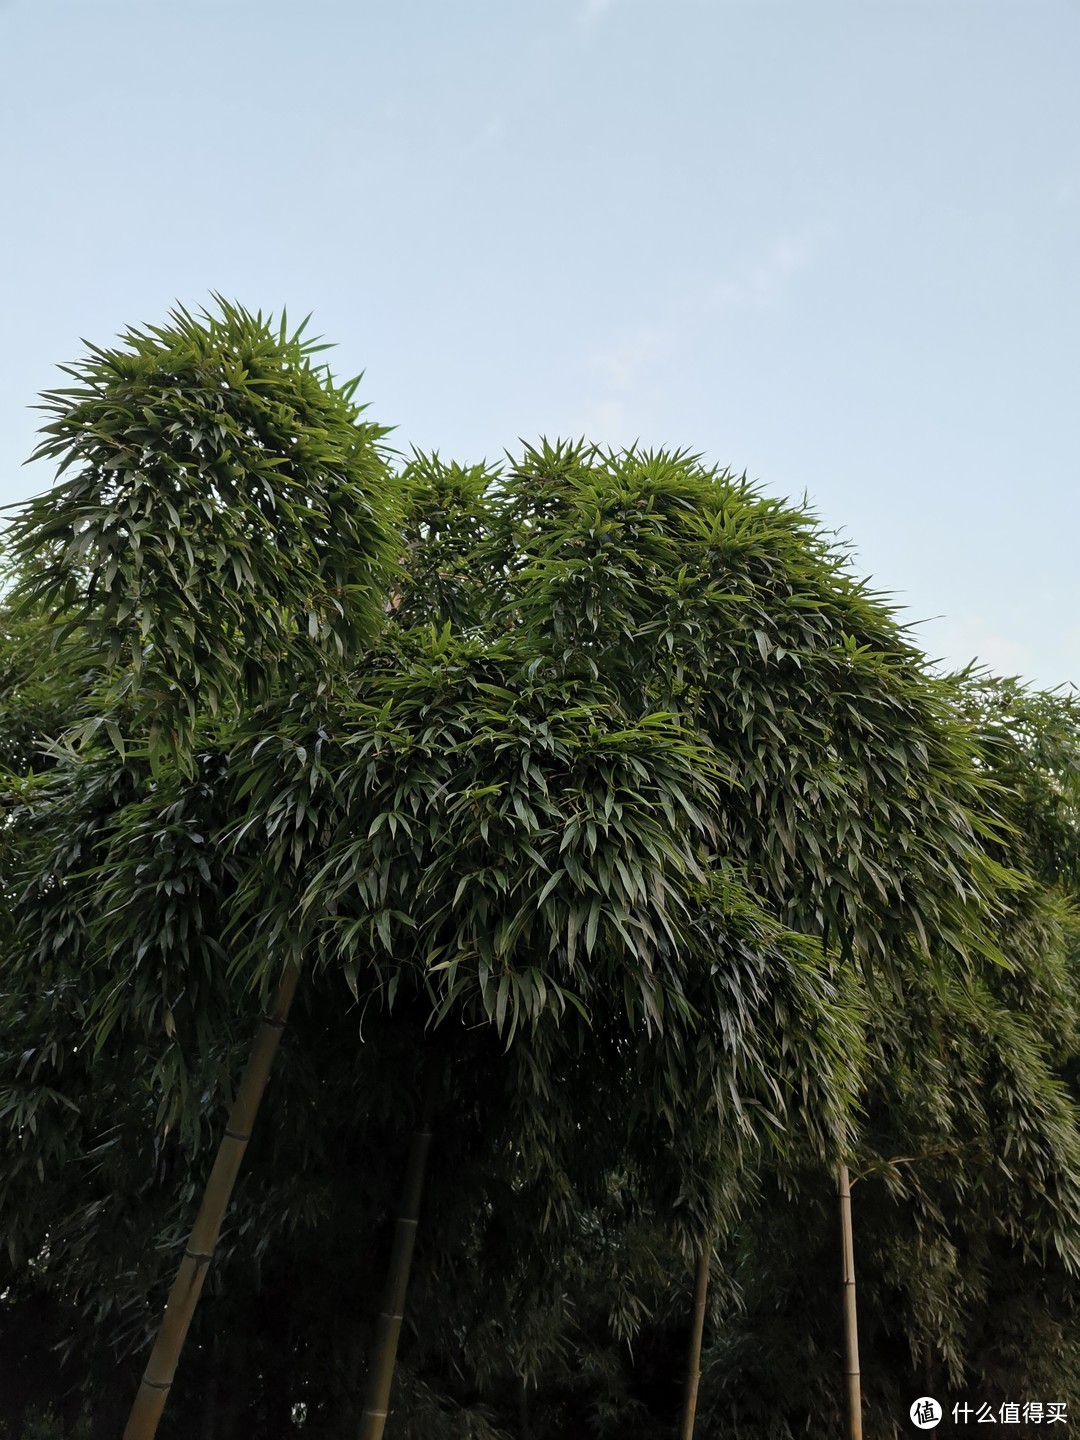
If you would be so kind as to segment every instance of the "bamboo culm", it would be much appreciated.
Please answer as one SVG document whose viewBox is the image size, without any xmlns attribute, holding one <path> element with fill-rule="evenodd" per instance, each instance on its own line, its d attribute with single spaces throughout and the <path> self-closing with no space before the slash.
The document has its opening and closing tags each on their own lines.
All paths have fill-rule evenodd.
<svg viewBox="0 0 1080 1440">
<path fill-rule="evenodd" d="M 225 1133 L 221 1141 L 184 1256 L 170 1292 L 163 1319 L 124 1433 L 123 1440 L 154 1440 L 181 1353 L 213 1253 L 300 976 L 297 968 L 291 964 L 285 971 L 266 1014 L 262 1018 L 231 1109 Z"/>
<path fill-rule="evenodd" d="M 849 1440 L 862 1440 L 861 1382 L 858 1343 L 856 1293 L 851 1205 L 851 1183 L 847 1165 L 841 1161 L 838 1171 L 841 1229 L 845 1354 L 846 1397 L 849 1422 Z"/>
<path fill-rule="evenodd" d="M 419 1217 L 425 1171 L 431 1143 L 434 1115 L 444 1069 L 444 1059 L 440 1053 L 429 1053 L 425 1069 L 424 1094 L 418 1124 L 411 1137 L 399 1214 L 396 1221 L 383 1307 L 378 1317 L 359 1435 L 361 1440 L 381 1440 L 386 1423 L 406 1294 Z"/>
<path fill-rule="evenodd" d="M 679 1440 L 692 1440 L 694 1432 L 701 1371 L 701 1357 L 710 1270 L 711 1246 L 705 1243 L 698 1256 L 695 1274 L 695 1282 L 684 1401 L 680 1424 Z"/>
</svg>

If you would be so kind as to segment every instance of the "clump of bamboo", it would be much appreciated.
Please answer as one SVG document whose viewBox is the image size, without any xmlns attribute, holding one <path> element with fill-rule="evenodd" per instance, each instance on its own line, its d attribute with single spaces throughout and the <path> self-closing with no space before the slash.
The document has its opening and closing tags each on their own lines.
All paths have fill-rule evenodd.
<svg viewBox="0 0 1080 1440">
<path fill-rule="evenodd" d="M 164 1316 L 122 1440 L 154 1440 L 214 1250 L 294 996 L 300 971 L 291 964 L 286 970 L 266 1014 L 262 1018 L 229 1117 L 192 1231 L 167 1302 Z"/>
</svg>

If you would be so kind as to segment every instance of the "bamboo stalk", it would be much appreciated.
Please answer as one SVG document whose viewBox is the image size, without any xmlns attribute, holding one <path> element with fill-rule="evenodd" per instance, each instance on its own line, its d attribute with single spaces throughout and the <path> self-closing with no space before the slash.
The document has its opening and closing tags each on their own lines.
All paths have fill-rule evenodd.
<svg viewBox="0 0 1080 1440">
<path fill-rule="evenodd" d="M 710 1274 L 711 1246 L 705 1244 L 702 1248 L 697 1258 L 691 1328 L 688 1352 L 688 1364 L 679 1436 L 679 1440 L 692 1440 L 694 1432 L 701 1371 L 701 1355 L 709 1278 Z"/>
<path fill-rule="evenodd" d="M 386 1423 L 409 1275 L 417 1230 L 425 1170 L 432 1137 L 433 1119 L 443 1072 L 443 1056 L 429 1055 L 426 1067 L 424 1095 L 418 1124 L 411 1137 L 399 1214 L 396 1221 L 383 1307 L 378 1317 L 360 1429 L 360 1440 L 381 1440 Z"/>
<path fill-rule="evenodd" d="M 267 1013 L 262 1018 L 234 1100 L 186 1250 L 169 1295 L 163 1319 L 123 1436 L 123 1440 L 154 1440 L 161 1417 L 246 1148 L 297 985 L 299 970 L 291 964 L 284 972 Z"/>
<path fill-rule="evenodd" d="M 842 1267 L 844 1294 L 844 1319 L 846 1395 L 849 1420 L 849 1440 L 862 1440 L 861 1380 L 859 1359 L 853 1237 L 851 1211 L 851 1187 L 847 1164 L 841 1161 L 838 1172 L 842 1246 Z"/>
</svg>

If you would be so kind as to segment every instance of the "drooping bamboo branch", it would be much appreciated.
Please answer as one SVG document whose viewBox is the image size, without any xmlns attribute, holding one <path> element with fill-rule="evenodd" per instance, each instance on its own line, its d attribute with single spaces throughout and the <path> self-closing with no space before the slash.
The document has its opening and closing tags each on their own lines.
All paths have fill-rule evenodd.
<svg viewBox="0 0 1080 1440">
<path fill-rule="evenodd" d="M 701 1371 L 701 1356 L 711 1259 L 711 1245 L 704 1244 L 698 1256 L 695 1275 L 695 1284 L 690 1337 L 688 1349 L 688 1364 L 679 1436 L 679 1440 L 692 1440 L 694 1432 Z"/>
<path fill-rule="evenodd" d="M 154 1440 L 214 1249 L 294 996 L 300 971 L 292 964 L 285 971 L 266 1014 L 262 1018 L 230 1112 L 228 1121 L 183 1258 L 170 1293 L 161 1325 L 122 1440 Z"/>
<path fill-rule="evenodd" d="M 841 1162 L 838 1170 L 842 1251 L 846 1391 L 849 1420 L 849 1440 L 862 1440 L 861 1380 L 859 1359 L 853 1237 L 851 1211 L 851 1186 L 847 1163 Z"/>
<path fill-rule="evenodd" d="M 426 1165 L 432 1137 L 433 1120 L 444 1068 L 444 1060 L 441 1052 L 431 1052 L 427 1059 L 423 1100 L 417 1126 L 411 1138 L 400 1209 L 395 1228 L 383 1307 L 378 1318 L 360 1430 L 360 1440 L 381 1440 L 387 1417 L 410 1268 L 418 1223 Z"/>
</svg>

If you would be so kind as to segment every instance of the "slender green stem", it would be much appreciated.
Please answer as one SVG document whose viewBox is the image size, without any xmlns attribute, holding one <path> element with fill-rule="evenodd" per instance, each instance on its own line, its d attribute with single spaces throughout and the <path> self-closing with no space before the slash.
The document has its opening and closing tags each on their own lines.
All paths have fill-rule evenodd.
<svg viewBox="0 0 1080 1440">
<path fill-rule="evenodd" d="M 851 1206 L 851 1184 L 847 1165 L 841 1161 L 838 1171 L 842 1248 L 846 1393 L 849 1422 L 849 1440 L 862 1440 L 861 1380 L 858 1343 L 855 1272 Z"/>
<path fill-rule="evenodd" d="M 123 1436 L 123 1440 L 154 1440 L 161 1417 L 246 1148 L 297 986 L 299 971 L 291 964 L 283 975 L 267 1014 L 262 1018 L 228 1120 L 183 1259 L 170 1293 L 161 1325 Z"/>
<path fill-rule="evenodd" d="M 692 1440 L 694 1432 L 701 1371 L 701 1357 L 711 1258 L 711 1245 L 704 1244 L 697 1258 L 686 1382 L 679 1434 L 680 1440 Z"/>
<path fill-rule="evenodd" d="M 381 1440 L 386 1423 L 409 1275 L 419 1217 L 425 1170 L 432 1137 L 432 1127 L 444 1066 L 441 1052 L 428 1055 L 421 1115 L 411 1138 L 399 1215 L 396 1222 L 383 1308 L 378 1318 L 360 1430 L 360 1440 Z"/>
</svg>

